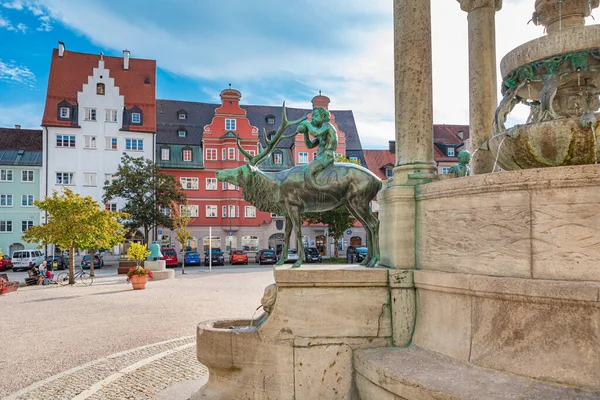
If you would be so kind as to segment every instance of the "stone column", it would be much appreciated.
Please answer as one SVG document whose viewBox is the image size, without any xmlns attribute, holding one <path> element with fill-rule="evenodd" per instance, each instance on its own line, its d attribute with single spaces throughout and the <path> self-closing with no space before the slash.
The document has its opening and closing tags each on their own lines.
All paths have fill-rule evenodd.
<svg viewBox="0 0 600 400">
<path fill-rule="evenodd" d="M 436 166 L 433 157 L 433 116 L 432 93 L 432 56 L 431 33 L 431 7 L 430 0 L 395 0 L 394 4 L 395 98 L 396 148 L 396 168 L 394 172 L 394 184 L 404 183 L 408 177 L 431 177 L 435 176 Z"/>
<path fill-rule="evenodd" d="M 472 152 L 479 148 L 482 144 L 490 138 L 492 133 L 492 124 L 497 104 L 497 88 L 495 29 L 495 12 L 500 10 L 502 6 L 502 0 L 458 0 L 462 10 L 468 12 L 469 64 L 470 107 L 469 116 L 470 120 L 469 124 L 470 128 L 471 148 Z M 492 172 L 494 161 L 490 152 L 482 151 L 476 153 L 471 163 L 471 167 L 474 174 L 480 174 Z"/>
</svg>

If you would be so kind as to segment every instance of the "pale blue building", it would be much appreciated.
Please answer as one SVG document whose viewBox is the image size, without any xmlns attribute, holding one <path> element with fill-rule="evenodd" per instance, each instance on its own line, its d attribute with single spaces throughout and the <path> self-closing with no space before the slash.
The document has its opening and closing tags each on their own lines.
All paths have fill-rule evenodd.
<svg viewBox="0 0 600 400">
<path fill-rule="evenodd" d="M 41 170 L 43 156 L 42 147 L 42 130 L 21 129 L 18 126 L 14 128 L 0 128 L 0 248 L 4 254 L 12 255 L 14 251 L 24 249 L 37 249 L 38 245 L 24 242 L 21 238 L 22 234 L 32 226 L 42 223 L 42 216 L 40 210 L 33 205 L 34 200 L 40 200 Z"/>
</svg>

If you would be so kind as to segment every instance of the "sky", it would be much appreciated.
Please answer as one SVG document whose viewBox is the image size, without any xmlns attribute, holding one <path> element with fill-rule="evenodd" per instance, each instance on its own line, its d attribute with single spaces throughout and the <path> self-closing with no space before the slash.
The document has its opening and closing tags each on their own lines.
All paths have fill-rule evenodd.
<svg viewBox="0 0 600 400">
<path fill-rule="evenodd" d="M 242 104 L 279 105 L 285 100 L 290 107 L 311 108 L 310 100 L 320 91 L 331 99 L 330 109 L 353 109 L 363 149 L 387 148 L 389 140 L 394 140 L 394 113 L 393 0 L 296 0 L 290 1 L 266 0 L 0 0 L 0 126 L 9 127 L 18 124 L 25 128 L 39 128 L 43 112 L 52 51 L 63 40 L 68 51 L 122 56 L 122 49 L 129 49 L 133 58 L 157 59 L 157 98 L 219 103 L 219 92 L 230 84 L 242 92 Z M 432 0 L 434 124 L 468 124 L 468 62 L 467 17 L 456 0 Z M 543 28 L 528 24 L 533 11 L 534 0 L 504 0 L 503 8 L 496 16 L 497 64 L 507 52 L 525 42 L 543 36 Z M 526 110 L 520 109 L 514 112 L 509 124 L 526 120 Z M 596 9 L 593 16 L 600 17 Z"/>
</svg>

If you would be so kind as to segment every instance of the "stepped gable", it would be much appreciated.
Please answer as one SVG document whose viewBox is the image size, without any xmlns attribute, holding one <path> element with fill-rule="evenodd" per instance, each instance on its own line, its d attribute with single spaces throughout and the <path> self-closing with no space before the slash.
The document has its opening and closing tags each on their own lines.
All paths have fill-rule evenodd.
<svg viewBox="0 0 600 400">
<path fill-rule="evenodd" d="M 61 126 L 68 127 L 72 126 L 70 121 L 62 121 L 58 119 L 58 105 L 63 99 L 73 105 L 77 105 L 77 93 L 82 90 L 83 85 L 88 83 L 88 77 L 92 75 L 93 69 L 98 67 L 101 56 L 97 54 L 90 54 L 74 52 L 65 50 L 62 57 L 58 57 L 58 49 L 53 49 L 46 102 L 42 123 L 45 126 Z M 128 131 L 156 132 L 156 60 L 129 58 L 129 69 L 125 71 L 123 57 L 103 56 L 105 68 L 110 69 L 110 78 L 114 78 L 115 84 L 119 89 L 119 94 L 124 96 L 126 109 L 138 106 L 144 114 L 143 125 L 137 126 L 129 126 Z"/>
</svg>

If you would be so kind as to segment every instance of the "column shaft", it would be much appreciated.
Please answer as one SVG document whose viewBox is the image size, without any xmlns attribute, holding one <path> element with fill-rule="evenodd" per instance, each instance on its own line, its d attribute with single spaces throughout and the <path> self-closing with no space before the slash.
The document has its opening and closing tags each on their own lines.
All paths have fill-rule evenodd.
<svg viewBox="0 0 600 400">
<path fill-rule="evenodd" d="M 432 56 L 431 33 L 431 7 L 430 0 L 394 0 L 394 7 L 395 31 L 394 35 L 395 65 L 395 112 L 396 134 L 396 165 L 400 167 L 395 172 L 411 174 L 420 173 L 430 174 L 436 170 L 433 158 L 433 116 L 432 93 Z"/>
<path fill-rule="evenodd" d="M 474 8 L 468 14 L 469 56 L 470 114 L 470 128 L 471 148 L 472 152 L 479 148 L 483 143 L 491 137 L 492 131 L 492 124 L 497 104 L 497 89 L 495 27 L 495 10 L 493 6 Z M 479 151 L 474 156 L 471 165 L 474 174 L 480 174 L 492 172 L 494 161 L 489 151 Z"/>
</svg>

